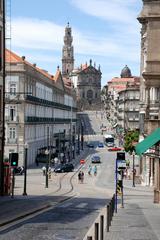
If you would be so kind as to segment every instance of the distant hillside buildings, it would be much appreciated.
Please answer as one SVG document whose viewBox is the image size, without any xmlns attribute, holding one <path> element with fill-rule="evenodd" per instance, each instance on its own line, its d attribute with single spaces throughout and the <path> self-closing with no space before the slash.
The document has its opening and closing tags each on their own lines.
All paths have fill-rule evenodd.
<svg viewBox="0 0 160 240">
<path fill-rule="evenodd" d="M 111 123 L 112 127 L 116 129 L 117 133 L 121 132 L 125 132 L 129 130 L 130 129 L 138 129 L 139 127 L 139 115 L 140 83 L 140 79 L 141 78 L 132 76 L 131 71 L 128 67 L 127 64 L 122 70 L 120 75 L 122 76 L 120 77 L 116 77 L 110 80 L 105 87 L 104 87 L 102 92 L 104 93 L 102 98 L 104 103 L 104 106 L 106 111 L 106 115 L 108 119 Z"/>
</svg>

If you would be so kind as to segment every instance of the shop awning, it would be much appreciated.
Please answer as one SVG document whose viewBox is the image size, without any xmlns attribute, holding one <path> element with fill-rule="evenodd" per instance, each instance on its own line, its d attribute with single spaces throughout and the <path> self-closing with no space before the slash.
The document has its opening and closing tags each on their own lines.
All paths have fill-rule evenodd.
<svg viewBox="0 0 160 240">
<path fill-rule="evenodd" d="M 160 141 L 160 128 L 158 128 L 149 135 L 142 141 L 138 143 L 135 147 L 135 151 L 137 155 L 141 155 L 158 142 Z"/>
</svg>

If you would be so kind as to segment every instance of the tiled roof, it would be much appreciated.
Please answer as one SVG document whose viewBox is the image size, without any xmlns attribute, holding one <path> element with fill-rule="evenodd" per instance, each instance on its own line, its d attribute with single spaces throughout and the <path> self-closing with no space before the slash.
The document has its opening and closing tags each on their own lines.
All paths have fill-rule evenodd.
<svg viewBox="0 0 160 240">
<path fill-rule="evenodd" d="M 23 63 L 35 69 L 39 72 L 44 75 L 48 78 L 53 81 L 54 80 L 55 80 L 53 75 L 50 74 L 46 71 L 37 67 L 36 65 L 32 64 L 24 59 L 26 58 L 22 56 L 23 57 L 18 56 L 18 55 L 7 49 L 6 50 L 5 52 L 6 56 L 6 62 L 9 63 Z"/>
</svg>

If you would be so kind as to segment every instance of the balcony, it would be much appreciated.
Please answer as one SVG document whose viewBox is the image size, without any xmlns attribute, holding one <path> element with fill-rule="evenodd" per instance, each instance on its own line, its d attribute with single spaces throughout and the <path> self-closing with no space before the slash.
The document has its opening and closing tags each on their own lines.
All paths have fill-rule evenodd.
<svg viewBox="0 0 160 240">
<path fill-rule="evenodd" d="M 5 116 L 5 121 L 8 122 L 19 122 L 19 116 L 14 116 L 16 117 L 11 118 L 11 116 Z"/>
<path fill-rule="evenodd" d="M 34 96 L 28 95 L 26 95 L 26 100 L 31 101 L 36 103 L 40 103 L 40 105 L 44 105 L 54 107 L 60 109 L 67 110 L 71 110 L 71 106 L 65 105 L 61 103 L 51 101 L 39 98 Z M 77 108 L 73 107 L 72 106 L 72 110 L 77 111 Z"/>
<path fill-rule="evenodd" d="M 7 138 L 7 144 L 17 144 L 18 140 L 17 142 L 17 138 Z"/>
<path fill-rule="evenodd" d="M 51 118 L 41 117 L 31 116 L 27 116 L 25 122 L 28 123 L 53 123 L 51 124 L 58 123 L 70 123 L 71 121 L 71 119 L 69 118 Z M 72 122 L 76 122 L 78 120 L 73 118 L 72 121 Z"/>
</svg>

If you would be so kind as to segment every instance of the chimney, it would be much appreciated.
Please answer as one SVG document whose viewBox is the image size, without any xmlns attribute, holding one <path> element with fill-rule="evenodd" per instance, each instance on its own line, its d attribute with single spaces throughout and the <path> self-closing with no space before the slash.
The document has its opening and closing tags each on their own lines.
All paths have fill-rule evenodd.
<svg viewBox="0 0 160 240">
<path fill-rule="evenodd" d="M 24 61 L 25 60 L 25 56 L 22 56 L 22 60 Z"/>
<path fill-rule="evenodd" d="M 33 66 L 36 67 L 36 63 L 33 63 Z"/>
</svg>

